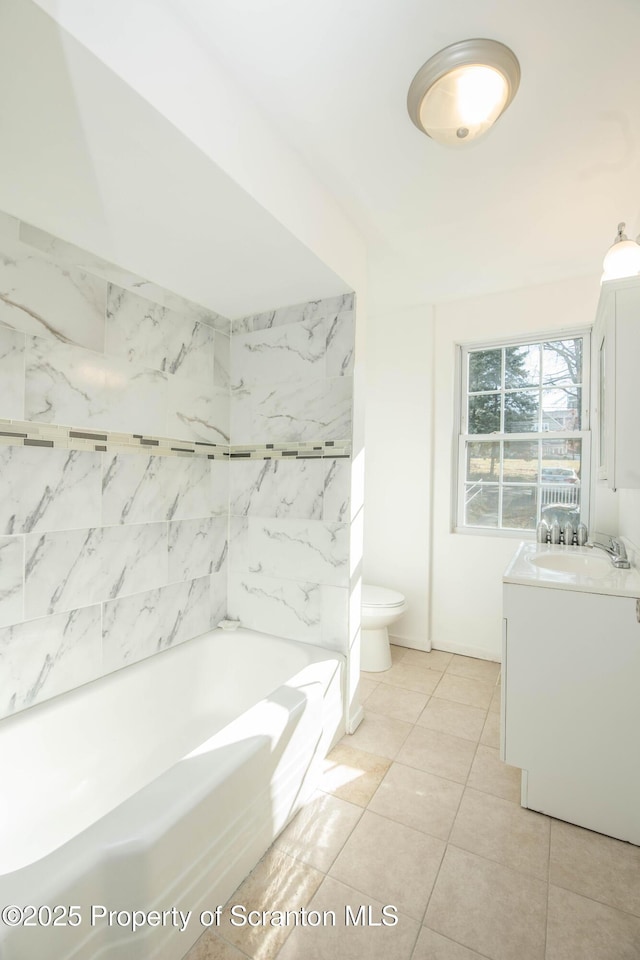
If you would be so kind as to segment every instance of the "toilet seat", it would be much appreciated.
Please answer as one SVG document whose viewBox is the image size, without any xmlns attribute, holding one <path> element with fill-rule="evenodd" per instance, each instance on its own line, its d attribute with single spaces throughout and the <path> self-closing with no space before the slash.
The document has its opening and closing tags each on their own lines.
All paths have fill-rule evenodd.
<svg viewBox="0 0 640 960">
<path fill-rule="evenodd" d="M 377 607 L 388 607 L 392 608 L 402 606 L 405 602 L 405 598 L 401 593 L 390 589 L 367 584 L 363 584 L 362 589 L 362 606 Z"/>
</svg>

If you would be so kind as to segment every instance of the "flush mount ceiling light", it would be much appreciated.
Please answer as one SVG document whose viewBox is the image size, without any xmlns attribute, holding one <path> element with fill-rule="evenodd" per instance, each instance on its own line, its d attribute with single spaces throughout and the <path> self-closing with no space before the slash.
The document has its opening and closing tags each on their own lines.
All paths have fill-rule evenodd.
<svg viewBox="0 0 640 960">
<path fill-rule="evenodd" d="M 520 65 L 514 53 L 502 43 L 488 39 L 471 39 L 452 44 L 431 57 L 416 74 L 409 89 L 407 101 L 408 112 L 414 124 L 431 138 L 446 145 L 459 146 L 473 141 L 488 131 L 512 101 L 518 88 L 520 77 Z"/>
<path fill-rule="evenodd" d="M 638 275 L 640 271 L 640 245 L 637 241 L 628 238 L 624 232 L 626 224 L 622 221 L 618 226 L 616 239 L 607 252 L 603 262 L 603 274 L 600 282 L 610 280 L 619 279 Z"/>
</svg>

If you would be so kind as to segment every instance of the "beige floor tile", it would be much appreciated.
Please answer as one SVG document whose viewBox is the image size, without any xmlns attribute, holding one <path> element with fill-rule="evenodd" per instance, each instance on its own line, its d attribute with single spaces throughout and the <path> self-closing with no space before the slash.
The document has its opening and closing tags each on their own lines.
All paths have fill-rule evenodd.
<svg viewBox="0 0 640 960">
<path fill-rule="evenodd" d="M 360 675 L 361 682 L 363 679 L 372 682 L 380 682 L 389 673 L 390 667 L 388 670 L 384 671 L 369 672 L 367 671 L 361 670 Z"/>
<path fill-rule="evenodd" d="M 450 940 L 423 926 L 421 931 L 411 960 L 483 960 L 480 954 Z"/>
<path fill-rule="evenodd" d="M 640 919 L 551 884 L 549 891 L 546 960 L 637 960 L 640 955 Z"/>
<path fill-rule="evenodd" d="M 371 712 L 365 711 L 365 716 L 362 722 L 354 733 L 348 737 L 348 744 L 356 749 L 366 751 L 390 759 L 394 758 L 412 728 L 411 724 L 404 721 L 395 719 Z"/>
<path fill-rule="evenodd" d="M 333 749 L 324 761 L 322 778 L 320 784 L 321 789 L 339 798 L 364 807 L 369 802 L 389 768 L 391 761 L 386 758 L 353 748 L 343 740 Z"/>
<path fill-rule="evenodd" d="M 390 648 L 392 663 L 396 663 L 401 661 L 404 657 L 406 648 L 390 642 Z"/>
<path fill-rule="evenodd" d="M 272 926 L 268 924 L 234 926 L 231 922 L 230 908 L 234 905 L 242 905 L 246 910 L 269 911 L 298 910 L 306 906 L 320 885 L 323 875 L 318 871 L 290 857 L 279 849 L 272 847 L 228 901 L 222 916 L 219 933 L 253 960 L 273 960 L 291 931 L 290 926 Z"/>
<path fill-rule="evenodd" d="M 397 756 L 397 761 L 444 778 L 465 783 L 469 773 L 476 749 L 474 742 L 420 726 L 415 726 L 408 735 Z"/>
<path fill-rule="evenodd" d="M 480 742 L 485 745 L 499 750 L 500 744 L 500 714 L 489 712 L 480 737 Z"/>
<path fill-rule="evenodd" d="M 289 855 L 325 873 L 327 872 L 362 815 L 362 807 L 348 802 L 326 793 L 317 792 L 276 840 L 276 846 Z"/>
<path fill-rule="evenodd" d="M 487 709 L 491 701 L 494 690 L 493 683 L 482 680 L 458 676 L 445 672 L 434 692 L 436 697 L 481 708 Z"/>
<path fill-rule="evenodd" d="M 404 653 L 403 662 L 410 663 L 438 671 L 444 671 L 452 659 L 452 654 L 437 650 L 425 651 L 416 650 L 407 648 Z"/>
<path fill-rule="evenodd" d="M 363 703 L 366 699 L 379 685 L 379 681 L 375 681 L 361 675 L 359 683 L 359 690 L 360 702 Z"/>
<path fill-rule="evenodd" d="M 494 713 L 501 714 L 501 688 L 499 684 L 494 688 L 491 701 L 489 705 L 489 712 Z"/>
<path fill-rule="evenodd" d="M 440 839 L 447 840 L 459 804 L 463 789 L 462 785 L 399 763 L 393 763 L 369 804 L 369 810 Z"/>
<path fill-rule="evenodd" d="M 386 903 L 393 903 L 400 913 L 421 921 L 445 850 L 445 843 L 416 830 L 366 810 L 329 872 L 332 877 L 358 890 L 367 897 Z"/>
<path fill-rule="evenodd" d="M 384 683 L 402 687 L 406 689 L 429 695 L 433 693 L 442 676 L 442 672 L 413 664 L 404 660 L 393 664 L 391 668 L 384 673 Z"/>
<path fill-rule="evenodd" d="M 214 930 L 211 929 L 206 931 L 188 953 L 185 955 L 184 960 L 246 960 L 246 954 L 241 951 L 221 938 Z"/>
<path fill-rule="evenodd" d="M 515 803 L 467 788 L 464 793 L 450 837 L 450 843 L 471 852 L 535 877 L 546 882 L 548 874 L 550 822 L 549 818 L 521 807 Z"/>
<path fill-rule="evenodd" d="M 486 793 L 519 803 L 521 794 L 521 771 L 517 768 L 501 762 L 498 749 L 479 744 L 467 784 L 468 786 Z"/>
<path fill-rule="evenodd" d="M 487 713 L 485 708 L 480 708 L 435 697 L 431 697 L 424 710 L 416 722 L 418 725 L 466 739 L 477 742 L 481 734 Z"/>
<path fill-rule="evenodd" d="M 364 702 L 365 709 L 379 714 L 408 722 L 413 724 L 424 709 L 429 699 L 427 695 L 385 683 L 380 683 Z"/>
<path fill-rule="evenodd" d="M 494 685 L 500 672 L 500 664 L 492 661 L 464 656 L 458 655 L 454 655 L 446 670 L 447 673 L 459 676 L 486 681 Z"/>
<path fill-rule="evenodd" d="M 611 906 L 640 916 L 640 848 L 554 819 L 551 826 L 551 837 L 550 882 Z"/>
<path fill-rule="evenodd" d="M 399 915 L 397 924 L 393 926 L 345 925 L 345 907 L 350 906 L 353 916 L 357 916 L 360 906 L 371 907 L 371 919 L 377 923 L 382 923 L 382 909 L 385 904 L 363 896 L 360 892 L 341 883 L 331 877 L 327 877 L 309 904 L 309 910 L 327 911 L 327 921 L 323 926 L 311 927 L 300 926 L 293 930 L 277 960 L 383 960 L 409 960 L 419 927 L 415 920 Z M 335 925 L 329 922 L 328 911 L 335 913 Z M 387 919 L 393 919 L 390 911 Z"/>
<path fill-rule="evenodd" d="M 547 887 L 545 883 L 449 845 L 425 917 L 425 925 L 451 939 L 496 960 L 544 960 Z"/>
</svg>

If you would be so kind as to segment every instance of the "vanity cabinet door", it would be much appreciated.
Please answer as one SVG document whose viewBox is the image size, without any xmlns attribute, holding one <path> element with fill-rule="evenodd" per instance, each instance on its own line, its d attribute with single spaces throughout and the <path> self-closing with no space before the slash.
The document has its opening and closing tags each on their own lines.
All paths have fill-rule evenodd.
<svg viewBox="0 0 640 960">
<path fill-rule="evenodd" d="M 562 590 L 504 584 L 505 616 L 503 750 L 505 761 L 526 770 L 522 803 L 530 808 L 636 844 L 640 843 L 640 632 L 634 599 Z"/>
<path fill-rule="evenodd" d="M 640 279 L 634 278 L 628 280 L 610 281 L 603 285 L 594 330 L 592 359 L 593 379 L 592 402 L 596 443 L 597 479 L 605 482 L 612 488 L 640 488 L 640 347 Z"/>
</svg>

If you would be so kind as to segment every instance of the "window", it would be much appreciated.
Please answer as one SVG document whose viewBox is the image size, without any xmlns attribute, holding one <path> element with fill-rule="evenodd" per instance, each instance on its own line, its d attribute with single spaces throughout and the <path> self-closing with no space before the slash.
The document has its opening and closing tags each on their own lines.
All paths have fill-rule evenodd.
<svg viewBox="0 0 640 960">
<path fill-rule="evenodd" d="M 462 385 L 458 468 L 457 529 L 491 531 L 534 531 L 539 520 L 577 523 L 587 517 L 589 484 L 588 381 L 589 333 L 580 333 L 558 339 L 545 339 L 461 348 Z"/>
</svg>

